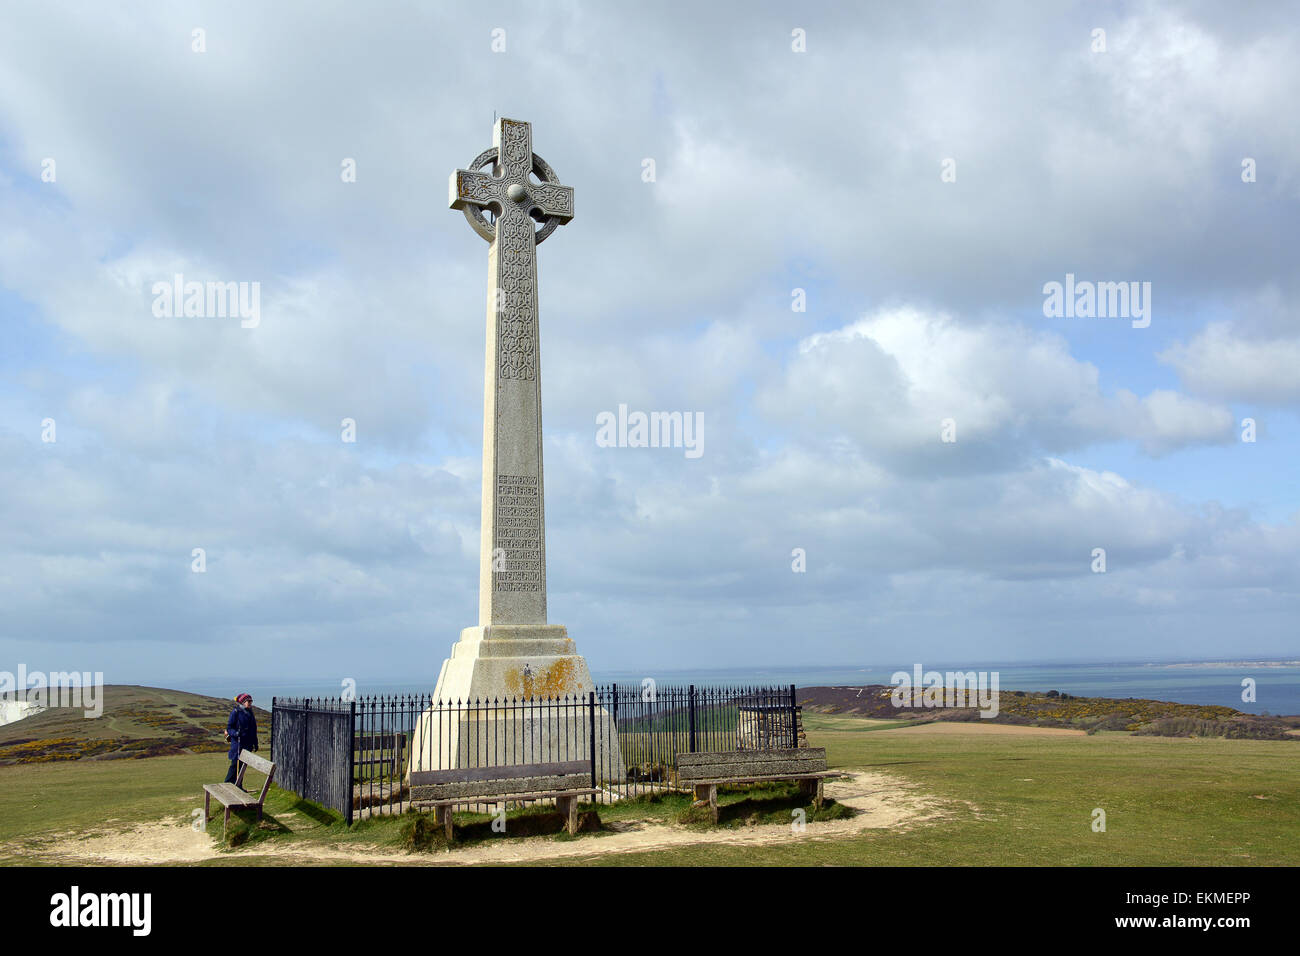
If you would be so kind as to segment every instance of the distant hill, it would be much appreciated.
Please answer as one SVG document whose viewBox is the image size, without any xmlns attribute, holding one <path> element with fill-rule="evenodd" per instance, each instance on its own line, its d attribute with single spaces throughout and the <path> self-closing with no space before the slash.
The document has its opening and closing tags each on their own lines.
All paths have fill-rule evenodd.
<svg viewBox="0 0 1300 956">
<path fill-rule="evenodd" d="M 798 701 L 807 712 L 880 719 L 930 721 L 989 721 L 999 723 L 1078 729 L 1093 732 L 1100 730 L 1123 731 L 1162 736 L 1205 736 L 1258 739 L 1299 739 L 1288 732 L 1300 726 L 1300 716 L 1276 717 L 1250 715 L 1225 706 L 1184 704 L 1147 699 L 1083 697 L 1051 690 L 1044 692 L 1000 690 L 997 716 L 984 719 L 976 707 L 895 707 L 892 701 L 893 685 L 866 685 L 799 688 Z"/>
<path fill-rule="evenodd" d="M 87 718 L 80 708 L 54 708 L 0 727 L 0 765 L 82 759 L 103 760 L 195 753 L 221 753 L 229 748 L 222 735 L 234 701 L 173 690 L 131 685 L 106 685 L 103 689 L 103 710 L 99 718 Z M 254 706 L 259 732 L 259 747 L 269 749 L 270 712 Z"/>
</svg>

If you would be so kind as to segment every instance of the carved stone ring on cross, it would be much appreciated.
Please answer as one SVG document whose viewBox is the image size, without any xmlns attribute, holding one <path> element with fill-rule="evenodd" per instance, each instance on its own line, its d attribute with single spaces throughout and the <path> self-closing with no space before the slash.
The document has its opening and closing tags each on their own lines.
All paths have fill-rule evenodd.
<svg viewBox="0 0 1300 956">
<path fill-rule="evenodd" d="M 495 225 L 487 220 L 481 207 L 467 203 L 461 208 L 466 219 L 475 232 L 490 243 L 495 237 Z M 559 176 L 541 157 L 532 153 L 532 171 L 543 183 L 560 184 Z M 493 166 L 493 175 L 497 174 L 498 147 L 492 147 L 479 154 L 466 169 L 474 172 L 479 171 L 490 162 Z M 539 245 L 565 221 L 559 217 L 552 215 L 546 217 L 535 234 L 535 244 Z M 508 197 L 517 203 L 526 198 L 526 189 L 518 184 L 512 184 L 508 189 Z M 537 208 L 531 205 L 527 211 L 531 215 Z"/>
</svg>

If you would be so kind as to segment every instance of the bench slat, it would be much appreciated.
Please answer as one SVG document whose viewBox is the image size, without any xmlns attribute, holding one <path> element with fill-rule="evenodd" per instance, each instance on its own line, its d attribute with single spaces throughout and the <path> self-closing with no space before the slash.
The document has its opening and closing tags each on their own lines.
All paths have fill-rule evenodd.
<svg viewBox="0 0 1300 956">
<path fill-rule="evenodd" d="M 826 761 L 824 756 L 818 755 L 808 758 L 792 758 L 771 754 L 754 754 L 744 760 L 701 760 L 686 762 L 678 762 L 678 769 L 689 769 L 701 766 L 726 766 L 744 767 L 765 764 L 777 764 L 793 766 L 824 766 Z"/>
<path fill-rule="evenodd" d="M 411 787 L 412 799 L 434 800 L 480 796 L 494 794 L 510 794 L 563 791 L 590 787 L 590 772 L 559 776 L 539 777 L 525 777 L 501 780 L 452 782 Z"/>
<path fill-rule="evenodd" d="M 426 800 L 413 800 L 411 805 L 421 807 L 452 806 L 464 804 L 479 803 L 487 804 L 500 802 L 533 800 L 563 797 L 591 796 L 602 792 L 599 788 L 587 788 L 578 789 L 553 790 L 530 793 L 488 794 L 465 798 L 457 798 Z"/>
<path fill-rule="evenodd" d="M 684 784 L 705 779 L 723 779 L 745 777 L 764 777 L 821 772 L 826 770 L 825 748 L 756 750 L 677 754 L 678 780 Z"/>
<path fill-rule="evenodd" d="M 690 779 L 689 784 L 693 786 L 735 784 L 755 783 L 764 782 L 830 779 L 846 776 L 843 772 L 828 771 L 830 772 L 804 772 L 764 776 L 754 776 L 730 777 L 707 779 Z"/>
<path fill-rule="evenodd" d="M 224 806 L 231 807 L 257 806 L 259 802 L 257 795 L 248 793 L 229 783 L 203 785 L 203 789 Z"/>
<path fill-rule="evenodd" d="M 679 779 L 686 780 L 707 776 L 722 777 L 740 775 L 765 775 L 799 773 L 817 773 L 826 769 L 825 762 L 801 762 L 763 761 L 744 765 L 732 764 L 712 764 L 679 769 Z"/>
<path fill-rule="evenodd" d="M 504 780 L 532 777 L 549 777 L 585 773 L 590 777 L 592 763 L 586 760 L 545 763 L 422 771 L 410 773 L 410 786 Z"/>
<path fill-rule="evenodd" d="M 678 753 L 677 764 L 679 768 L 699 764 L 736 763 L 744 763 L 755 760 L 825 760 L 826 754 L 825 748 L 779 748 L 775 749 L 722 751 L 687 753 Z"/>
<path fill-rule="evenodd" d="M 238 759 L 254 769 L 264 774 L 270 775 L 274 769 L 274 763 L 250 751 L 245 750 L 241 750 Z"/>
</svg>

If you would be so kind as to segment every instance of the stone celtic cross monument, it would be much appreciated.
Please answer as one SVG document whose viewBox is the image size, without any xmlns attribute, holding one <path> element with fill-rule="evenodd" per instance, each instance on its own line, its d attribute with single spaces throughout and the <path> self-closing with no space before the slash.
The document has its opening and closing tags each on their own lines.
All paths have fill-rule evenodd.
<svg viewBox="0 0 1300 956">
<path fill-rule="evenodd" d="M 588 668 L 563 626 L 547 623 L 546 558 L 536 247 L 573 216 L 573 189 L 560 184 L 550 165 L 533 153 L 530 124 L 502 117 L 495 122 L 493 147 L 478 155 L 467 169 L 456 170 L 450 177 L 450 203 L 489 244 L 478 625 L 464 629 L 441 670 L 433 700 L 444 705 L 506 697 L 535 699 L 587 693 L 594 689 Z M 413 764 L 428 763 L 419 751 L 430 750 L 428 734 L 464 736 L 463 722 L 435 714 L 438 704 L 419 723 L 413 743 Z M 536 753 L 538 759 L 568 759 L 572 754 Z M 614 730 L 602 711 L 602 739 Z M 434 769 L 462 764 L 444 757 Z M 504 718 L 496 733 L 513 735 Z"/>
<path fill-rule="evenodd" d="M 468 170 L 455 170 L 450 180 L 450 207 L 464 212 L 472 228 L 490 242 L 484 411 L 484 434 L 479 613 L 479 626 L 506 625 L 546 626 L 546 590 L 539 340 L 537 295 L 536 246 L 560 225 L 573 218 L 573 190 L 559 184 L 551 167 L 532 153 L 530 125 L 502 118 L 495 123 L 494 147 L 477 157 Z M 541 230 L 535 232 L 533 214 L 545 218 Z M 476 170 L 491 161 L 495 176 Z M 487 222 L 483 209 L 493 210 L 495 223 Z M 542 183 L 530 181 L 535 170 Z"/>
</svg>

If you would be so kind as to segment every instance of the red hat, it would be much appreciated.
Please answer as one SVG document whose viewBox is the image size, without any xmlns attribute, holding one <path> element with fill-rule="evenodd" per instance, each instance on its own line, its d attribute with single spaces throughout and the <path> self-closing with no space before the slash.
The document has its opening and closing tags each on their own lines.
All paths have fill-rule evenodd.
<svg viewBox="0 0 1300 956">
<path fill-rule="evenodd" d="M 236 703 L 242 704 L 246 701 L 252 702 L 252 696 L 246 693 L 242 693 L 235 698 Z"/>
</svg>

